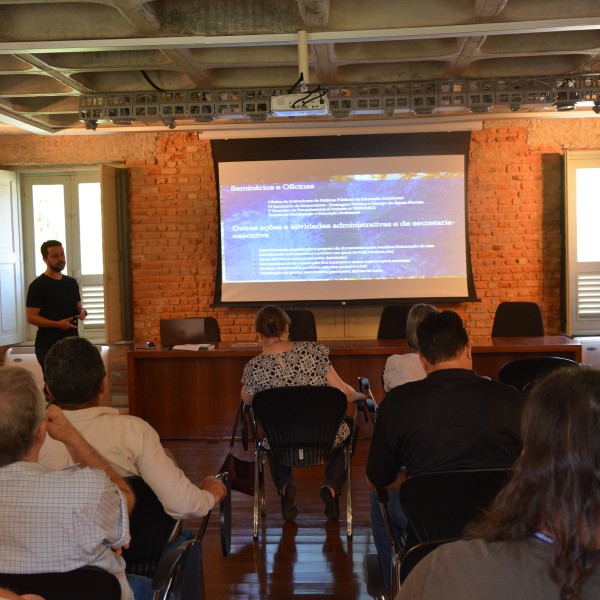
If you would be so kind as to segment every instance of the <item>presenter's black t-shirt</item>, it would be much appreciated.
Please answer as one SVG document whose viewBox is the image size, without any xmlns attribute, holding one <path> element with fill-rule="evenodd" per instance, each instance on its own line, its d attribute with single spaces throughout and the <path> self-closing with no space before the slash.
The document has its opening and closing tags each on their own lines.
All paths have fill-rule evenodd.
<svg viewBox="0 0 600 600">
<path fill-rule="evenodd" d="M 27 293 L 26 306 L 32 308 L 40 308 L 40 316 L 55 321 L 61 320 L 79 313 L 78 306 L 80 299 L 79 287 L 77 281 L 69 276 L 63 275 L 61 279 L 57 280 L 42 274 L 35 279 L 30 285 Z M 39 348 L 49 348 L 57 341 L 66 337 L 79 335 L 77 329 L 62 330 L 57 328 L 45 327 L 38 327 L 35 344 Z"/>
</svg>

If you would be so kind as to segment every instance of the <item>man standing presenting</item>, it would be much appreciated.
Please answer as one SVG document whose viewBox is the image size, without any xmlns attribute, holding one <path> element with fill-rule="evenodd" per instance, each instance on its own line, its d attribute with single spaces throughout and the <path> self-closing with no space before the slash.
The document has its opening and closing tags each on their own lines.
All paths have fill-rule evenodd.
<svg viewBox="0 0 600 600">
<path fill-rule="evenodd" d="M 406 477 L 417 473 L 467 469 L 510 468 L 521 452 L 520 431 L 521 394 L 514 388 L 477 375 L 472 367 L 471 346 L 463 321 L 456 312 L 447 310 L 426 315 L 417 327 L 418 356 L 427 375 L 425 379 L 397 386 L 388 393 L 378 410 L 367 463 L 367 479 L 373 487 L 389 488 L 388 507 L 395 537 L 399 541 L 408 523 L 400 506 L 398 490 Z M 391 587 L 391 551 L 380 509 L 372 497 L 371 516 L 374 541 L 377 548 L 387 590 Z"/>
<path fill-rule="evenodd" d="M 62 273 L 66 263 L 65 255 L 62 243 L 56 240 L 48 240 L 41 245 L 41 254 L 47 267 L 44 273 L 37 277 L 29 286 L 26 302 L 26 315 L 28 323 L 38 327 L 35 342 L 35 352 L 43 373 L 45 356 L 55 342 L 66 337 L 78 335 L 77 321 L 86 319 L 87 311 L 82 308 L 78 283 L 75 279 Z"/>
</svg>

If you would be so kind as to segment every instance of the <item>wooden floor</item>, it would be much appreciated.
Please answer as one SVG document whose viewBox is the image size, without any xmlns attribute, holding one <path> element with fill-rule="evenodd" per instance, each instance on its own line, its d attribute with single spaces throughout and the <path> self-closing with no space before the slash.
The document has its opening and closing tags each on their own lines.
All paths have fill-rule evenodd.
<svg viewBox="0 0 600 600">
<path fill-rule="evenodd" d="M 233 527 L 231 556 L 224 558 L 221 552 L 218 525 L 218 509 L 213 513 L 203 544 L 203 558 L 206 595 L 209 600 L 273 599 L 284 600 L 305 596 L 316 598 L 353 600 L 368 599 L 362 565 L 364 555 L 375 551 L 370 530 L 369 507 L 369 496 L 364 477 L 369 440 L 361 439 L 352 460 L 354 533 L 351 541 L 346 537 L 345 497 L 340 501 L 341 513 L 340 522 L 329 520 L 323 515 L 323 505 L 318 491 L 323 482 L 323 467 L 295 469 L 295 479 L 298 492 L 296 502 L 299 512 L 295 523 L 285 522 L 281 515 L 278 497 L 269 476 L 267 483 L 267 514 L 260 524 L 258 542 L 252 540 L 252 498 L 232 491 L 232 515 Z M 228 442 L 165 441 L 164 445 L 171 450 L 179 464 L 193 481 L 198 483 L 204 475 L 217 472 L 228 451 Z M 244 453 L 236 443 L 235 455 L 252 460 L 252 452 Z M 196 527 L 198 523 L 190 522 L 187 526 Z"/>
</svg>

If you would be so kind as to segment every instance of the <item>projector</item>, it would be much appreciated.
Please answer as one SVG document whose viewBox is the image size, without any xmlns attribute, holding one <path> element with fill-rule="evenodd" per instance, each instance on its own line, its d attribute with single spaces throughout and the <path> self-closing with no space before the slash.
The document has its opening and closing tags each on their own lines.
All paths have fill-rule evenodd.
<svg viewBox="0 0 600 600">
<path fill-rule="evenodd" d="M 307 92 L 303 93 L 271 96 L 271 111 L 274 116 L 321 116 L 330 114 L 328 97 L 325 93 L 317 92 Z"/>
</svg>

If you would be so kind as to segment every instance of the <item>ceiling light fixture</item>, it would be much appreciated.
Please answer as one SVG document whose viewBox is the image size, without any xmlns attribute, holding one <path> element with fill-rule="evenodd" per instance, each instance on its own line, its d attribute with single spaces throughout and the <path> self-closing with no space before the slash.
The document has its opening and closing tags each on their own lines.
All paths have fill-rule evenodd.
<svg viewBox="0 0 600 600">
<path fill-rule="evenodd" d="M 595 114 L 600 115 L 600 97 L 599 97 L 595 99 L 594 102 L 592 109 Z"/>
<path fill-rule="evenodd" d="M 94 119 L 90 119 L 92 120 L 86 120 L 84 121 L 85 129 L 88 130 L 94 131 L 97 129 L 98 121 Z"/>
</svg>

